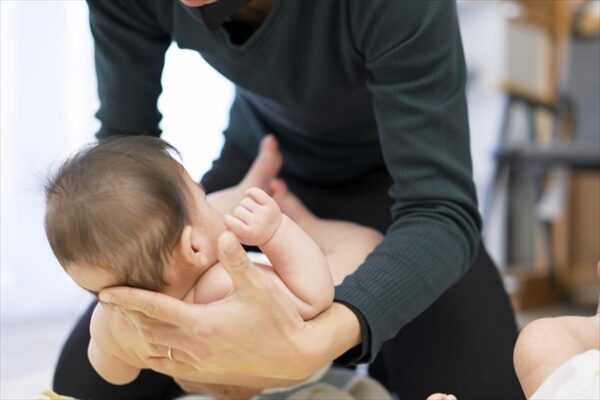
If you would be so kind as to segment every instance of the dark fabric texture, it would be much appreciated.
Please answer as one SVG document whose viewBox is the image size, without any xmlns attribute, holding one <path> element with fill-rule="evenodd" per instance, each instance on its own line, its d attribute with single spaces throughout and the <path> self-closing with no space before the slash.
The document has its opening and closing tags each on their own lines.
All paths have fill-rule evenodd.
<svg viewBox="0 0 600 400">
<path fill-rule="evenodd" d="M 351 218 L 346 211 L 356 205 L 371 210 L 380 206 L 392 217 L 382 244 L 369 256 L 364 265 L 335 291 L 338 299 L 360 311 L 371 332 L 370 348 L 359 361 L 370 361 L 384 344 L 465 274 L 477 253 L 480 223 L 472 177 L 465 89 L 466 71 L 454 1 L 392 1 L 386 0 L 276 1 L 263 23 L 241 44 L 231 37 L 232 25 L 210 31 L 199 16 L 179 1 L 152 0 L 88 1 L 94 40 L 100 107 L 97 116 L 102 125 L 97 137 L 118 133 L 160 134 L 157 99 L 162 89 L 160 80 L 166 49 L 173 40 L 181 48 L 197 51 L 207 62 L 236 85 L 236 93 L 225 134 L 249 159 L 255 156 L 260 139 L 269 131 L 277 137 L 285 160 L 282 171 L 310 184 L 306 197 L 329 195 L 336 201 L 327 206 L 335 217 Z M 357 182 L 367 182 L 386 168 L 391 179 L 386 182 L 390 200 L 384 199 L 375 204 L 362 202 L 370 196 L 348 197 L 344 193 Z M 197 110 L 199 119 L 211 110 Z"/>
</svg>

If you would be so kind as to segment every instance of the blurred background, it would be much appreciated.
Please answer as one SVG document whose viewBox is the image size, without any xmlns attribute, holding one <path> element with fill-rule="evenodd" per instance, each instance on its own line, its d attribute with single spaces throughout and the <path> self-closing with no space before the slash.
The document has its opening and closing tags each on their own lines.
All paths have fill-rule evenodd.
<svg viewBox="0 0 600 400">
<path fill-rule="evenodd" d="M 467 90 L 475 180 L 485 227 L 484 239 L 503 275 L 521 324 L 540 316 L 592 312 L 598 299 L 596 264 L 600 258 L 600 1 L 457 1 L 469 77 Z M 1 205 L 0 295 L 1 351 L 1 398 L 28 398 L 50 385 L 50 372 L 71 325 L 91 300 L 91 296 L 72 283 L 52 255 L 43 230 L 44 199 L 43 181 L 65 156 L 92 140 L 99 123 L 93 117 L 98 106 L 93 61 L 93 46 L 88 24 L 87 7 L 83 1 L 1 1 L 0 61 Z M 219 152 L 233 94 L 233 86 L 194 53 L 171 47 L 167 55 L 159 107 L 163 115 L 163 137 L 180 149 L 186 169 L 198 180 Z"/>
</svg>

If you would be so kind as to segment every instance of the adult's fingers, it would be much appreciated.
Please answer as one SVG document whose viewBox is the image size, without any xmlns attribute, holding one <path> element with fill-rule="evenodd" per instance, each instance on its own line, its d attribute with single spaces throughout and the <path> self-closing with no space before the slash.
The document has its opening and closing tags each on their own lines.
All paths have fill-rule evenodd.
<svg viewBox="0 0 600 400">
<path fill-rule="evenodd" d="M 149 317 L 176 325 L 182 325 L 192 317 L 192 312 L 186 304 L 181 301 L 166 295 L 145 290 L 126 287 L 113 287 L 101 291 L 99 296 L 101 301 L 107 303 L 112 304 L 124 309 L 139 312 Z"/>
<path fill-rule="evenodd" d="M 180 326 L 167 322 L 147 317 L 145 314 L 135 311 L 125 311 L 125 313 L 133 324 L 144 338 L 149 344 L 176 348 L 189 339 L 189 334 Z"/>
<path fill-rule="evenodd" d="M 239 242 L 232 232 L 226 231 L 219 237 L 218 244 L 218 251 L 219 259 L 232 279 L 236 292 L 244 291 L 255 286 L 255 275 L 257 271 Z"/>
<path fill-rule="evenodd" d="M 177 360 L 176 359 L 172 360 L 167 358 L 161 357 L 151 357 L 146 360 L 148 367 L 153 370 L 162 374 L 172 376 L 182 376 L 186 377 L 194 374 L 197 372 L 194 364 L 188 363 L 187 360 L 183 361 Z"/>
</svg>

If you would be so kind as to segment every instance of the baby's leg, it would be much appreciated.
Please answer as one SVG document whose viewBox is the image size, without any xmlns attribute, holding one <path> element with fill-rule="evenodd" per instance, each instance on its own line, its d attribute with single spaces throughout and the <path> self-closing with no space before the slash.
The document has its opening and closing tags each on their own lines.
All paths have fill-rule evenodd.
<svg viewBox="0 0 600 400">
<path fill-rule="evenodd" d="M 300 227 L 288 217 L 283 214 L 274 199 L 258 188 L 252 188 L 247 191 L 247 195 L 231 215 L 226 215 L 224 221 L 227 227 L 246 245 L 257 245 L 270 260 L 276 273 L 296 298 L 301 315 L 305 319 L 311 318 L 330 306 L 333 299 L 333 285 L 331 275 L 326 260 L 318 246 Z"/>
<path fill-rule="evenodd" d="M 313 238 L 313 234 L 307 230 L 314 230 L 314 225 L 318 224 L 319 218 L 312 213 L 308 208 L 306 208 L 299 198 L 290 192 L 284 181 L 280 179 L 273 179 L 270 184 L 271 194 L 273 198 L 279 206 L 282 212 L 289 217 L 308 233 Z"/>
<path fill-rule="evenodd" d="M 240 183 L 232 187 L 224 189 L 212 193 L 207 196 L 209 201 L 217 210 L 223 214 L 231 213 L 233 209 L 237 206 L 249 188 L 253 187 L 257 187 L 268 191 L 271 181 L 277 176 L 282 164 L 282 156 L 278 149 L 278 144 L 276 140 L 272 135 L 268 135 L 261 142 L 258 154 L 247 173 Z"/>
<path fill-rule="evenodd" d="M 257 187 L 265 191 L 269 190 L 270 182 L 276 177 L 280 170 L 283 162 L 282 156 L 278 148 L 278 143 L 273 135 L 268 135 L 260 142 L 259 152 L 249 170 L 239 185 L 244 192 L 253 187 Z"/>
<path fill-rule="evenodd" d="M 298 198 L 290 192 L 284 182 L 280 180 L 274 180 L 271 185 L 273 196 L 281 208 L 282 212 L 288 216 L 302 228 L 317 244 L 325 255 L 333 277 L 335 286 L 340 284 L 346 276 L 354 272 L 364 261 L 367 256 L 381 241 L 383 236 L 376 230 L 346 221 L 328 220 L 319 218 L 306 208 Z"/>
</svg>

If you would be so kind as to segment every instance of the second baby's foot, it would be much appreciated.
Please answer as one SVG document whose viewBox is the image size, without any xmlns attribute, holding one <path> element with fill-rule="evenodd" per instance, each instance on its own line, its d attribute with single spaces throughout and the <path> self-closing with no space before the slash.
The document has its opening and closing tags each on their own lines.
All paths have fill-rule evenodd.
<svg viewBox="0 0 600 400">
<path fill-rule="evenodd" d="M 281 223 L 283 215 L 278 205 L 275 200 L 262 190 L 254 187 L 249 189 L 240 203 L 234 210 L 232 214 L 224 217 L 225 224 L 230 231 L 234 233 L 243 244 L 254 246 L 261 246 L 268 242 L 274 235 Z"/>
</svg>

